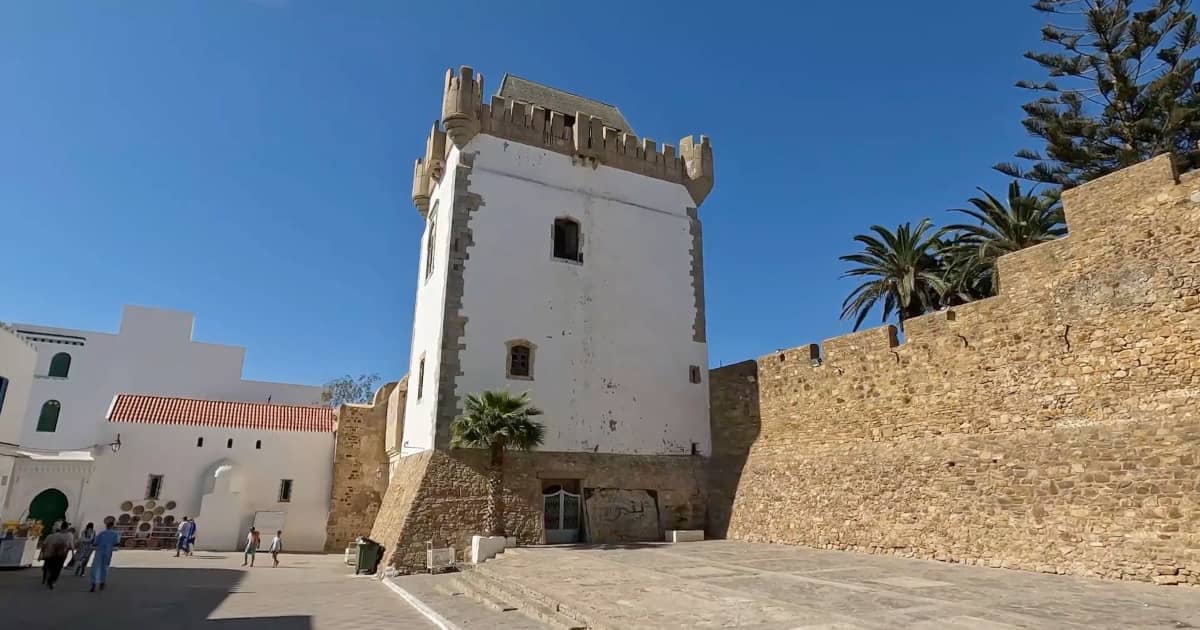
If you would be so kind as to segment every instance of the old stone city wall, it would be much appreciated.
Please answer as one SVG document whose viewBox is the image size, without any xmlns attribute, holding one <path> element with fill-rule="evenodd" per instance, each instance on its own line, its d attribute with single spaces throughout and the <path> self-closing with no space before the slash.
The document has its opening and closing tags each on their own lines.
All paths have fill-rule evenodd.
<svg viewBox="0 0 1200 630">
<path fill-rule="evenodd" d="M 586 500 L 584 529 L 589 542 L 608 543 L 635 540 L 661 540 L 665 529 L 701 529 L 706 521 L 703 459 L 686 455 L 663 456 L 538 451 L 505 453 L 502 505 L 507 535 L 515 536 L 521 545 L 543 543 L 542 486 L 555 480 L 576 480 Z M 391 483 L 370 537 L 385 546 L 385 565 L 406 572 L 424 569 L 427 542 L 456 548 L 460 560 L 470 547 L 471 536 L 485 532 L 487 452 L 474 449 L 431 450 L 401 458 L 394 469 Z"/>
<path fill-rule="evenodd" d="M 712 373 L 713 436 L 728 435 L 729 449 L 710 466 L 710 529 L 738 539 L 787 543 L 1048 572 L 1200 585 L 1200 259 L 1200 176 L 1177 173 L 1165 155 L 1064 193 L 1070 236 L 1000 258 L 1000 295 L 907 321 L 903 344 L 888 326 L 783 351 Z"/>
<path fill-rule="evenodd" d="M 344 404 L 338 410 L 330 505 L 325 546 L 325 552 L 342 552 L 348 544 L 371 531 L 388 486 L 388 460 L 385 450 L 385 438 L 389 397 L 398 384 L 393 382 L 380 387 L 370 404 Z M 400 409 L 405 404 L 401 396 Z"/>
</svg>

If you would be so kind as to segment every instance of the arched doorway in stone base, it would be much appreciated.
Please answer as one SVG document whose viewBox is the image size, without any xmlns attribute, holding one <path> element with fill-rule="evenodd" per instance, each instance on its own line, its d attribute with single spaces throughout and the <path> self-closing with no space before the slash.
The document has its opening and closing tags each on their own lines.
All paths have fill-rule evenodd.
<svg viewBox="0 0 1200 630">
<path fill-rule="evenodd" d="M 43 526 L 43 537 L 49 534 L 55 524 L 65 520 L 67 509 L 69 504 L 67 496 L 62 492 L 56 489 L 51 488 L 42 491 L 34 497 L 29 506 L 28 513 L 28 518 L 40 521 Z"/>
</svg>

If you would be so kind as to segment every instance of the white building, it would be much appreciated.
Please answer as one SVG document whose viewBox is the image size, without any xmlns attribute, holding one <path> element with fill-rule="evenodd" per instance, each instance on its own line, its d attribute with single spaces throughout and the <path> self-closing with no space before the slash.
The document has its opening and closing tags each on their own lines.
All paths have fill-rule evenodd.
<svg viewBox="0 0 1200 630">
<path fill-rule="evenodd" d="M 193 341 L 192 335 L 194 319 L 191 313 L 131 306 L 126 306 L 117 334 L 16 323 L 12 327 L 37 350 L 28 408 L 20 425 L 20 450 L 26 455 L 15 464 L 5 515 L 23 519 L 33 516 L 45 521 L 63 517 L 75 523 L 103 512 L 111 497 L 137 495 L 122 481 L 115 487 L 107 477 L 108 471 L 127 468 L 125 464 L 115 468 L 102 459 L 114 455 L 109 445 L 120 439 L 142 440 L 141 428 L 132 436 L 106 418 L 116 394 L 129 393 L 216 400 L 308 405 L 319 403 L 321 387 L 245 380 L 241 378 L 245 348 Z M 122 449 L 124 462 L 153 453 L 153 448 Z M 138 492 L 143 492 L 146 475 L 152 473 L 157 460 L 144 461 Z M 330 458 L 330 453 L 299 451 L 296 456 Z M 190 427 L 184 432 L 194 441 L 195 433 Z M 94 504 L 96 513 L 84 508 Z"/>
<path fill-rule="evenodd" d="M 106 449 L 97 457 L 78 522 L 102 522 L 109 517 L 116 519 L 130 535 L 148 537 L 158 531 L 172 539 L 177 522 L 186 515 L 198 523 L 197 545 L 203 549 L 227 550 L 240 548 L 256 516 L 267 540 L 275 529 L 283 529 L 289 550 L 320 552 L 324 546 L 331 484 L 335 418 L 330 408 L 122 394 L 115 398 L 106 417 L 111 431 L 120 434 L 120 450 Z"/>
<path fill-rule="evenodd" d="M 481 104 L 483 80 L 466 67 L 460 74 L 448 73 L 443 108 L 444 133 L 435 125 L 414 177 L 414 200 L 427 221 L 421 243 L 413 338 L 401 455 L 448 446 L 450 425 L 466 395 L 497 387 L 529 392 L 548 430 L 542 450 L 654 455 L 703 454 L 710 452 L 707 373 L 700 225 L 696 210 L 711 186 L 711 148 L 706 140 L 683 139 L 678 158 L 673 147 L 638 140 L 616 107 L 507 75 L 491 104 Z"/>
<path fill-rule="evenodd" d="M 18 446 L 33 378 L 37 354 L 32 345 L 7 326 L 0 324 L 0 524 L 20 517 L 12 513 L 16 509 L 9 505 L 9 491 L 13 484 L 13 472 L 18 459 Z"/>
</svg>

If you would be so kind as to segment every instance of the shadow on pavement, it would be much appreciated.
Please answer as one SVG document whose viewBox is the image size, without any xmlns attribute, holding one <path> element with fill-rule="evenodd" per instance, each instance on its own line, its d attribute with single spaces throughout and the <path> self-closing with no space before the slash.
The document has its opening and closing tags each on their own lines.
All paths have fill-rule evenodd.
<svg viewBox="0 0 1200 630">
<path fill-rule="evenodd" d="M 52 591 L 40 585 L 41 571 L 37 568 L 0 575 L 0 608 L 5 628 L 85 628 L 92 630 L 143 628 L 193 628 L 207 630 L 251 628 L 266 630 L 311 630 L 312 618 L 302 615 L 245 618 L 207 619 L 231 595 L 255 597 L 238 591 L 244 572 L 227 569 L 205 569 L 114 567 L 110 572 L 107 590 L 91 593 L 88 578 L 65 574 Z"/>
</svg>

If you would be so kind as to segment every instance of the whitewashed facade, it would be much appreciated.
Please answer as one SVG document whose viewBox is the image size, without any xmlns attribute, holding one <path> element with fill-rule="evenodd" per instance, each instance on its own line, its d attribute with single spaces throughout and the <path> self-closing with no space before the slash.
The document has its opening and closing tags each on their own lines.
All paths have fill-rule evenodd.
<svg viewBox="0 0 1200 630">
<path fill-rule="evenodd" d="M 291 551 L 322 551 L 328 515 L 334 445 L 334 415 L 331 409 L 131 395 L 120 395 L 109 413 L 109 427 L 121 435 L 121 448 L 115 453 L 107 449 L 98 454 L 77 522 L 96 522 L 130 512 L 122 504 L 145 505 L 152 500 L 159 506 L 174 505 L 163 512 L 177 521 L 186 515 L 197 520 L 199 549 L 228 550 L 240 548 L 257 512 L 283 512 L 286 544 Z M 281 495 L 287 482 L 287 496 Z"/>
<path fill-rule="evenodd" d="M 457 75 L 448 75 L 446 103 L 461 97 L 467 104 L 452 114 L 459 123 L 469 116 L 483 117 L 482 129 L 468 139 L 451 142 L 435 126 L 424 163 L 418 162 L 414 196 L 427 221 L 419 247 L 418 282 L 401 455 L 447 446 L 447 427 L 466 395 L 497 387 L 530 394 L 548 430 L 541 450 L 664 455 L 711 453 L 708 413 L 707 350 L 704 334 L 697 203 L 684 184 L 548 149 L 550 129 L 514 141 L 511 122 L 507 136 L 490 133 L 488 125 L 498 126 L 500 101 L 493 99 L 490 113 L 464 95 L 471 80 L 464 70 L 461 86 Z M 555 220 L 574 222 L 579 228 L 578 256 L 555 255 Z M 614 124 L 628 126 L 614 108 L 538 85 L 534 93 L 585 107 L 593 105 Z M 513 371 L 513 345 L 526 346 L 529 365 Z M 534 109 L 534 121 L 563 115 Z M 444 104 L 444 116 L 457 104 Z"/>
<path fill-rule="evenodd" d="M 245 380 L 241 377 L 245 352 L 243 347 L 193 341 L 194 317 L 191 313 L 126 305 L 118 332 L 112 333 L 62 328 L 23 323 L 12 326 L 36 347 L 38 355 L 33 386 L 20 441 L 24 448 L 42 450 L 79 450 L 109 443 L 116 436 L 108 428 L 104 416 L 114 396 L 119 393 L 155 394 L 236 401 L 271 402 L 286 404 L 317 404 L 321 387 Z M 60 412 L 53 431 L 38 430 L 38 421 L 45 403 L 57 400 Z M 70 358 L 66 376 L 55 375 L 51 370 L 55 357 L 64 354 Z"/>
<path fill-rule="evenodd" d="M 301 405 L 318 404 L 322 387 L 246 380 L 241 377 L 245 348 L 193 341 L 193 316 L 189 313 L 127 305 L 116 334 L 28 324 L 13 324 L 13 329 L 37 350 L 27 408 L 14 427 L 0 428 L 19 436 L 20 447 L 11 477 L 5 519 L 26 519 L 36 497 L 49 491 L 63 494 L 68 505 L 64 517 L 73 523 L 102 521 L 105 516 L 114 515 L 123 501 L 145 497 L 148 475 L 163 474 L 167 489 L 177 493 L 178 516 L 194 516 L 200 511 L 206 474 L 221 467 L 238 492 L 237 515 L 221 519 L 202 541 L 216 548 L 232 548 L 248 512 L 274 508 L 281 479 L 294 479 L 297 496 L 287 521 L 301 528 L 289 543 L 296 550 L 320 550 L 323 543 L 333 445 L 332 432 L 293 435 L 288 432 L 233 429 L 220 433 L 192 425 L 134 425 L 107 420 L 115 396 L 128 393 L 214 400 Z M 203 435 L 208 446 L 198 448 L 195 441 Z M 115 453 L 111 446 L 119 439 L 121 446 Z M 233 449 L 224 445 L 233 438 Z"/>
<path fill-rule="evenodd" d="M 10 506 L 9 494 L 14 484 L 14 469 L 18 460 L 18 446 L 33 378 L 37 355 L 32 345 L 7 326 L 0 324 L 0 524 L 17 517 L 12 514 L 17 509 Z"/>
</svg>

